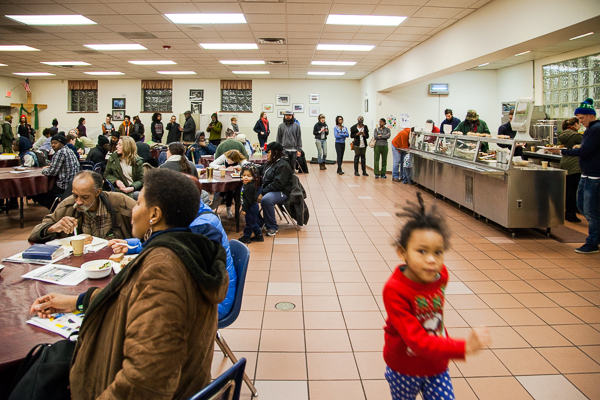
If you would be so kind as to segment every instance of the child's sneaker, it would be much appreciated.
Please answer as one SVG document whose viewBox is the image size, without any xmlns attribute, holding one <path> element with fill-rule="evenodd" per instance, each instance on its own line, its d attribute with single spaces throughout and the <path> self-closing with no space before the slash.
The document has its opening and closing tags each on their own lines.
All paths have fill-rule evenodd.
<svg viewBox="0 0 600 400">
<path fill-rule="evenodd" d="M 267 236 L 275 236 L 278 232 L 278 230 L 274 229 L 268 229 L 266 233 Z"/>
<path fill-rule="evenodd" d="M 599 252 L 598 246 L 594 246 L 587 244 L 585 244 L 579 248 L 575 249 L 575 252 L 579 254 L 594 254 Z"/>
<path fill-rule="evenodd" d="M 256 234 L 255 232 L 254 236 L 252 236 L 250 240 L 254 242 L 264 242 L 264 235 L 263 237 L 262 233 Z"/>
<path fill-rule="evenodd" d="M 233 220 L 234 216 L 232 212 L 231 207 L 227 207 L 226 211 L 227 213 L 227 219 L 231 220 L 232 218 Z"/>
<path fill-rule="evenodd" d="M 250 236 L 243 236 L 238 239 L 241 243 L 248 244 L 250 244 L 252 239 L 251 238 Z"/>
</svg>

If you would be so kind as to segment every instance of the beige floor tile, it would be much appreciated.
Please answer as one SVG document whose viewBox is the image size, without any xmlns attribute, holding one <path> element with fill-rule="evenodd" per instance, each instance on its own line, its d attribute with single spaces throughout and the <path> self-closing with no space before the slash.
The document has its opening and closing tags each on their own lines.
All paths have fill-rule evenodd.
<svg viewBox="0 0 600 400">
<path fill-rule="evenodd" d="M 531 310 L 533 312 L 545 322 L 550 325 L 571 324 L 576 324 L 584 322 L 582 321 L 571 313 L 563 308 L 535 308 Z"/>
<path fill-rule="evenodd" d="M 310 271 L 304 272 L 302 272 L 301 280 L 303 283 L 310 282 L 317 282 L 321 283 L 328 282 L 333 282 L 332 273 L 327 271 Z"/>
<path fill-rule="evenodd" d="M 490 307 L 475 294 L 451 294 L 445 296 L 446 298 L 446 302 L 450 304 L 454 309 L 459 310 L 487 309 Z"/>
<path fill-rule="evenodd" d="M 541 293 L 517 293 L 512 296 L 525 306 L 529 308 L 544 307 L 556 307 L 557 304 Z"/>
<path fill-rule="evenodd" d="M 361 352 L 355 353 L 356 363 L 357 361 L 360 376 L 362 380 L 375 379 L 380 379 L 385 376 L 386 365 L 381 350 L 376 352 Z"/>
<path fill-rule="evenodd" d="M 341 311 L 339 300 L 337 296 L 303 296 L 303 307 L 306 312 L 319 311 Z"/>
<path fill-rule="evenodd" d="M 254 352 L 258 351 L 258 347 L 261 331 L 257 329 L 227 329 L 219 330 L 233 352 L 239 351 Z"/>
<path fill-rule="evenodd" d="M 468 383 L 477 395 L 479 399 L 501 399 L 522 400 L 533 399 L 516 378 L 512 377 L 484 377 L 480 378 L 467 378 Z"/>
<path fill-rule="evenodd" d="M 600 345 L 600 332 L 591 327 L 587 325 L 558 325 L 553 327 L 567 339 L 573 343 L 578 346 L 583 345 Z"/>
<path fill-rule="evenodd" d="M 535 375 L 556 374 L 557 370 L 534 349 L 529 348 L 525 349 L 495 349 L 493 352 L 513 375 Z"/>
<path fill-rule="evenodd" d="M 346 325 L 342 313 L 338 312 L 304 312 L 304 316 L 305 326 L 307 330 L 317 329 L 318 330 L 338 330 L 342 330 L 346 329 Z"/>
<path fill-rule="evenodd" d="M 363 385 L 366 395 L 366 400 L 391 400 L 391 393 L 389 385 L 386 380 L 363 380 Z"/>
<path fill-rule="evenodd" d="M 277 311 L 276 304 L 282 302 L 290 302 L 294 304 L 295 308 L 291 310 L 287 311 L 279 311 L 284 313 L 293 312 L 302 312 L 302 296 L 284 295 L 275 295 L 273 296 L 266 296 L 265 307 L 265 311 Z"/>
<path fill-rule="evenodd" d="M 471 387 L 464 378 L 452 378 L 452 383 L 455 395 L 455 399 L 468 400 L 477 400 L 477 397 L 473 391 Z"/>
<path fill-rule="evenodd" d="M 303 313 L 294 313 L 278 311 L 265 311 L 263 319 L 262 330 L 277 329 L 304 329 Z"/>
<path fill-rule="evenodd" d="M 565 307 L 567 311 L 571 312 L 573 314 L 579 318 L 583 321 L 590 324 L 600 323 L 600 307 L 590 306 L 592 307 Z"/>
<path fill-rule="evenodd" d="M 520 308 L 524 306 L 515 299 L 512 295 L 508 294 L 479 294 L 479 298 L 489 306 L 493 309 L 506 308 Z"/>
<path fill-rule="evenodd" d="M 379 311 L 372 311 L 356 312 L 349 311 L 342 313 L 348 330 L 361 329 L 382 329 L 385 324 L 385 320 L 382 315 Z"/>
<path fill-rule="evenodd" d="M 532 311 L 524 308 L 517 309 L 495 309 L 496 313 L 511 326 L 530 325 L 545 325 L 544 321 L 536 316 Z"/>
<path fill-rule="evenodd" d="M 336 288 L 333 282 L 302 282 L 302 292 L 304 296 L 313 296 L 315 295 L 336 296 L 337 294 Z"/>
<path fill-rule="evenodd" d="M 302 273 L 307 272 L 330 272 L 329 262 L 327 261 L 301 261 L 300 264 L 300 268 L 302 272 Z"/>
<path fill-rule="evenodd" d="M 293 400 L 309 400 L 308 387 L 308 382 L 304 381 L 295 381 L 275 380 L 269 381 L 263 380 L 259 380 L 254 384 L 259 394 L 258 400 L 280 400 L 282 393 L 286 394 L 286 399 Z"/>
<path fill-rule="evenodd" d="M 579 349 L 575 347 L 558 347 L 556 348 L 539 348 L 538 350 L 561 374 L 572 373 L 583 373 L 600 372 L 600 365 L 589 357 Z"/>
<path fill-rule="evenodd" d="M 334 399 L 355 400 L 365 400 L 365 394 L 360 380 L 347 380 L 343 381 L 309 381 L 310 400 L 330 400 Z"/>
<path fill-rule="evenodd" d="M 244 295 L 243 301 L 242 303 L 241 310 L 245 310 L 260 311 L 264 310 L 265 296 Z"/>
<path fill-rule="evenodd" d="M 366 352 L 370 351 L 377 352 L 377 351 L 382 352 L 384 344 L 384 335 L 383 330 L 379 329 L 377 330 L 349 330 L 350 339 L 352 346 L 353 352 Z"/>
<path fill-rule="evenodd" d="M 373 296 L 340 296 L 339 299 L 343 312 L 354 311 L 375 311 L 380 310 Z"/>
<path fill-rule="evenodd" d="M 549 347 L 570 346 L 571 343 L 550 326 L 517 326 L 513 328 L 533 347 L 539 348 L 540 347 Z"/>
<path fill-rule="evenodd" d="M 227 328 L 229 329 L 260 329 L 262 324 L 263 311 L 241 311 L 238 317 L 234 323 Z"/>
<path fill-rule="evenodd" d="M 305 352 L 304 330 L 275 330 L 263 329 L 260 338 L 260 345 L 259 352 Z"/>
<path fill-rule="evenodd" d="M 350 283 L 336 282 L 335 284 L 337 291 L 338 296 L 368 296 L 373 294 L 368 284 L 364 282 Z"/>
<path fill-rule="evenodd" d="M 261 352 L 258 357 L 258 362 L 256 372 L 256 380 L 298 380 L 307 381 L 306 358 L 305 353 L 275 353 Z"/>
<path fill-rule="evenodd" d="M 507 324 L 494 310 L 488 309 L 482 309 L 480 310 L 457 310 L 460 315 L 471 327 L 489 326 L 506 326 Z"/>
<path fill-rule="evenodd" d="M 331 271 L 334 272 L 361 272 L 361 268 L 360 270 L 358 263 L 355 261 L 344 261 L 340 262 L 336 261 L 330 261 L 329 263 Z"/>
<path fill-rule="evenodd" d="M 461 373 L 465 377 L 499 376 L 508 376 L 511 374 L 491 350 L 483 350 L 469 357 L 468 357 L 466 361 L 460 360 L 453 360 Z"/>
<path fill-rule="evenodd" d="M 533 398 L 537 400 L 562 400 L 566 399 L 573 400 L 584 400 L 586 397 L 571 383 L 562 375 L 548 375 L 544 376 L 521 376 L 517 378 Z"/>
<path fill-rule="evenodd" d="M 358 379 L 359 377 L 358 371 L 354 357 L 352 353 L 307 353 L 308 371 L 309 380 L 349 380 Z"/>
<path fill-rule="evenodd" d="M 212 377 L 215 378 L 221 375 L 229 369 L 233 365 L 231 359 L 224 356 L 222 352 L 218 348 L 215 344 L 215 350 L 212 363 L 211 372 Z M 248 376 L 251 380 L 254 378 L 256 364 L 258 353 L 256 352 L 235 352 L 234 354 L 239 361 L 242 357 L 246 358 L 246 364 L 245 371 Z"/>
<path fill-rule="evenodd" d="M 326 352 L 330 353 L 337 352 L 351 352 L 352 350 L 347 330 L 324 330 L 306 330 L 305 334 L 306 342 L 306 348 L 307 352 Z"/>
<path fill-rule="evenodd" d="M 332 271 L 333 278 L 335 283 L 365 283 L 365 277 L 362 272 L 356 272 L 336 271 Z"/>
<path fill-rule="evenodd" d="M 565 375 L 566 378 L 572 383 L 586 396 L 590 399 L 600 399 L 600 385 L 598 384 L 600 381 L 600 374 L 597 373 L 593 374 L 573 374 Z"/>
</svg>

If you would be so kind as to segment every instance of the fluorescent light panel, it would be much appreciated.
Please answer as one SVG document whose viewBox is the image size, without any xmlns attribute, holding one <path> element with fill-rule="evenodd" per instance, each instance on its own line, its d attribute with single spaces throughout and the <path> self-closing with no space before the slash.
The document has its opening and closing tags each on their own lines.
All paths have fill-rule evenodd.
<svg viewBox="0 0 600 400">
<path fill-rule="evenodd" d="M 482 67 L 487 65 L 490 63 L 485 63 L 478 65 L 478 67 Z"/>
<path fill-rule="evenodd" d="M 44 72 L 25 72 L 23 73 L 14 73 L 12 74 L 23 76 L 54 76 L 55 74 Z"/>
<path fill-rule="evenodd" d="M 130 63 L 136 65 L 176 65 L 177 63 L 171 60 L 139 60 L 137 61 L 127 61 Z"/>
<path fill-rule="evenodd" d="M 92 25 L 97 23 L 81 15 L 6 15 L 7 18 L 29 25 Z"/>
<path fill-rule="evenodd" d="M 588 36 L 594 34 L 594 32 L 590 32 L 588 33 L 574 37 L 568 40 L 574 40 Z"/>
<path fill-rule="evenodd" d="M 326 24 L 337 25 L 350 25 L 383 26 L 398 26 L 408 18 L 404 16 L 387 16 L 365 15 L 342 15 L 330 14 L 327 19 Z"/>
<path fill-rule="evenodd" d="M 336 76 L 340 76 L 345 74 L 345 72 L 318 72 L 310 71 L 309 70 L 308 75 L 323 75 Z"/>
<path fill-rule="evenodd" d="M 207 50 L 253 50 L 258 49 L 257 43 L 201 43 L 198 45 Z"/>
<path fill-rule="evenodd" d="M 266 61 L 260 60 L 220 60 L 220 63 L 226 65 L 264 65 Z"/>
<path fill-rule="evenodd" d="M 253 74 L 258 74 L 263 75 L 270 74 L 270 72 L 268 71 L 232 71 L 233 74 L 244 74 L 248 75 Z"/>
<path fill-rule="evenodd" d="M 124 75 L 124 73 L 116 71 L 92 71 L 90 72 L 84 72 L 85 74 L 92 75 Z"/>
<path fill-rule="evenodd" d="M 368 51 L 372 50 L 375 46 L 371 45 L 349 45 L 327 44 L 318 44 L 317 49 L 318 50 L 341 51 Z"/>
<path fill-rule="evenodd" d="M 157 73 L 167 75 L 190 75 L 197 74 L 193 71 L 157 71 Z"/>
<path fill-rule="evenodd" d="M 92 64 L 80 61 L 64 61 L 60 62 L 42 62 L 40 63 L 52 66 L 85 66 L 90 65 Z"/>
<path fill-rule="evenodd" d="M 526 52 L 519 53 L 514 56 L 518 56 L 526 54 L 532 52 L 530 51 L 524 51 Z"/>
<path fill-rule="evenodd" d="M 0 45 L 0 51 L 40 51 L 40 50 L 29 46 L 21 45 Z"/>
<path fill-rule="evenodd" d="M 9 66 L 5 64 L 4 64 L 0 64 L 0 66 Z"/>
<path fill-rule="evenodd" d="M 357 63 L 356 62 L 350 61 L 313 61 L 312 60 L 311 65 L 332 66 L 353 66 Z"/>
<path fill-rule="evenodd" d="M 101 51 L 105 51 L 128 50 L 147 50 L 144 46 L 134 43 L 129 44 L 88 44 L 84 45 L 84 46 L 94 50 Z"/>
<path fill-rule="evenodd" d="M 181 14 L 164 14 L 170 21 L 176 24 L 241 24 L 248 23 L 242 13 L 183 13 Z"/>
</svg>

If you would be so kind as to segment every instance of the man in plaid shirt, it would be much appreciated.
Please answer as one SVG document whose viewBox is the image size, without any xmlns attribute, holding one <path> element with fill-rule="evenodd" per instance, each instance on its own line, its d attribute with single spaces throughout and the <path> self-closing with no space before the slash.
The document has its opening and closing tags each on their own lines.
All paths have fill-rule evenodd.
<svg viewBox="0 0 600 400">
<path fill-rule="evenodd" d="M 68 186 L 80 170 L 79 162 L 73 152 L 66 145 L 66 137 L 58 134 L 52 137 L 51 144 L 52 148 L 55 152 L 52 158 L 50 165 L 42 170 L 42 174 L 50 176 L 58 177 L 52 189 L 47 193 L 34 196 L 34 200 L 40 204 L 50 209 L 56 197 L 64 193 Z"/>
</svg>

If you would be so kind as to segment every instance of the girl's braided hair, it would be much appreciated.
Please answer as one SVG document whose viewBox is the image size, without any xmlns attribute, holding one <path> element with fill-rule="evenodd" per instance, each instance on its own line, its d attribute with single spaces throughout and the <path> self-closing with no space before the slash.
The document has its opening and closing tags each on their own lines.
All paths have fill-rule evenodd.
<svg viewBox="0 0 600 400">
<path fill-rule="evenodd" d="M 240 176 L 243 175 L 244 171 L 249 171 L 253 178 L 253 182 L 258 190 L 259 182 L 259 176 L 258 167 L 256 164 L 252 163 L 248 163 L 241 167 Z"/>
<path fill-rule="evenodd" d="M 427 210 L 421 192 L 417 192 L 418 204 L 407 200 L 407 206 L 403 207 L 403 211 L 396 214 L 399 217 L 407 217 L 408 219 L 400 231 L 400 235 L 397 240 L 397 244 L 406 249 L 412 233 L 416 230 L 431 230 L 437 232 L 443 237 L 445 250 L 449 247 L 449 238 L 450 234 L 443 217 L 438 213 L 435 205 Z"/>
</svg>

